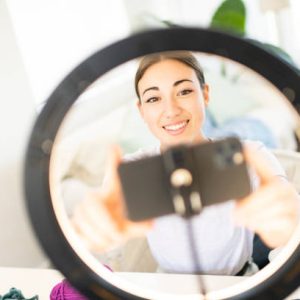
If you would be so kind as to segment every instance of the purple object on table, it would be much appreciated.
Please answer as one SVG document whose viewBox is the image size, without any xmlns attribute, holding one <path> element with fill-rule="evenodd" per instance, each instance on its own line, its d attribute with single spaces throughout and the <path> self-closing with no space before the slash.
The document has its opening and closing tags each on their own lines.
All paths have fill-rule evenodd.
<svg viewBox="0 0 300 300">
<path fill-rule="evenodd" d="M 54 286 L 54 287 L 51 292 L 50 296 L 50 300 L 88 300 L 86 297 L 81 294 L 75 289 L 65 280 L 63 280 L 63 281 Z"/>
<path fill-rule="evenodd" d="M 74 288 L 73 288 L 67 280 L 63 280 L 63 281 L 55 285 L 52 290 L 50 294 L 50 300 L 88 300 L 88 298 L 87 298 L 81 294 Z M 105 265 L 104 265 L 106 268 L 112 272 L 114 271 L 109 267 L 110 266 Z"/>
</svg>

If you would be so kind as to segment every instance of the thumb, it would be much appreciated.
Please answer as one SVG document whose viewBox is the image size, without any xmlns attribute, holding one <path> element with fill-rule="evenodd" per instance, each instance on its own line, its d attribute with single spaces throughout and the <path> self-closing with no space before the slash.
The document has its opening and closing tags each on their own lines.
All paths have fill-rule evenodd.
<svg viewBox="0 0 300 300">
<path fill-rule="evenodd" d="M 106 171 L 114 173 L 114 171 L 116 171 L 119 164 L 120 164 L 122 155 L 120 147 L 116 144 L 113 144 L 109 146 L 108 151 L 108 158 L 106 166 Z"/>
<path fill-rule="evenodd" d="M 244 147 L 244 152 L 245 158 L 249 166 L 253 168 L 256 174 L 259 176 L 261 184 L 265 184 L 269 182 L 273 179 L 274 179 L 275 173 L 269 162 L 267 158 L 263 156 L 263 154 L 258 151 L 258 148 L 253 145 L 246 144 Z"/>
<path fill-rule="evenodd" d="M 119 146 L 115 144 L 112 144 L 108 149 L 108 157 L 106 163 L 105 169 L 105 173 L 102 185 L 102 193 L 107 195 L 113 193 L 114 191 L 117 192 L 120 186 L 118 172 L 117 170 L 119 165 L 120 164 L 122 155 L 121 154 L 121 150 Z"/>
</svg>

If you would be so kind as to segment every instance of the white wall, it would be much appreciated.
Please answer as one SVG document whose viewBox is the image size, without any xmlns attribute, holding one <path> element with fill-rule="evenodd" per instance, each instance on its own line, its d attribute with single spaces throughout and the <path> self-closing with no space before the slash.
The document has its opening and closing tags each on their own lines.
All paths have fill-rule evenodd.
<svg viewBox="0 0 300 300">
<path fill-rule="evenodd" d="M 201 1 L 197 0 L 101 0 L 54 0 L 50 1 L 30 0 L 23 1 L 17 0 L 8 0 L 7 7 L 11 16 L 19 47 L 32 89 L 35 103 L 42 103 L 66 74 L 91 53 L 117 40 L 128 36 L 131 32 L 147 27 L 154 27 L 159 25 L 155 18 L 172 21 L 179 24 L 204 27 L 208 25 L 216 8 L 221 4 L 222 0 Z M 261 0 L 244 0 L 247 8 L 247 33 L 250 37 L 275 44 L 282 47 L 294 56 L 295 60 L 300 64 L 300 58 L 299 53 L 300 41 L 297 33 L 300 17 L 299 5 L 298 0 L 290 0 L 290 17 L 284 12 L 285 21 L 283 30 L 289 29 L 285 36 L 289 36 L 288 41 L 281 45 L 277 40 L 277 30 L 266 14 L 261 11 Z"/>
<path fill-rule="evenodd" d="M 1 147 L 0 170 L 0 266 L 36 267 L 45 265 L 47 259 L 41 251 L 32 231 L 26 212 L 23 191 L 23 171 L 24 155 L 28 138 L 38 110 L 38 104 L 44 101 L 54 88 L 66 74 L 86 57 L 98 49 L 128 34 L 127 17 L 122 6 L 122 0 L 103 1 L 93 0 L 57 0 L 49 1 L 29 0 L 25 1 L 13 0 L 0 0 L 0 101 L 1 105 L 0 114 L 0 143 Z"/>
<path fill-rule="evenodd" d="M 53 0 L 49 1 L 31 0 L 22 1 L 18 0 L 8 0 L 7 5 L 9 10 L 16 35 L 18 45 L 28 75 L 28 79 L 32 88 L 34 99 L 37 104 L 43 102 L 64 77 L 75 67 L 92 53 L 109 44 L 128 35 L 129 31 L 127 16 L 124 9 L 122 0 L 111 0 L 107 1 L 99 0 Z"/>
<path fill-rule="evenodd" d="M 32 233 L 24 206 L 24 198 L 22 188 L 22 171 L 23 157 L 28 135 L 35 115 L 33 97 L 17 45 L 13 31 L 11 22 L 5 0 L 0 0 L 0 99 L 0 144 L 1 148 L 0 167 L 0 266 L 9 266 L 28 267 L 39 266 L 44 262 L 45 258 L 41 252 L 37 243 Z"/>
</svg>

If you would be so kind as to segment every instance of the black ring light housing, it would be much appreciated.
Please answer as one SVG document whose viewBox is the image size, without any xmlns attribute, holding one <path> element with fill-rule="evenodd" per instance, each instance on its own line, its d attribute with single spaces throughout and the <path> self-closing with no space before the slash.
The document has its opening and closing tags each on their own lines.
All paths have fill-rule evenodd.
<svg viewBox="0 0 300 300">
<path fill-rule="evenodd" d="M 200 51 L 225 57 L 238 62 L 248 67 L 263 76 L 281 91 L 291 102 L 299 114 L 300 108 L 300 76 L 296 69 L 288 63 L 260 47 L 256 43 L 218 31 L 195 28 L 176 28 L 148 31 L 137 34 L 117 42 L 97 52 L 85 60 L 66 77 L 53 92 L 37 119 L 32 132 L 27 150 L 25 166 L 25 190 L 28 212 L 37 236 L 43 248 L 54 264 L 74 286 L 90 299 L 145 299 L 128 293 L 103 279 L 84 263 L 67 241 L 58 223 L 51 201 L 49 181 L 49 169 L 52 146 L 65 115 L 84 90 L 98 78 L 115 67 L 132 59 L 155 52 L 178 50 Z M 300 285 L 300 244 L 295 251 L 276 273 L 272 274 L 269 278 L 253 288 L 230 299 L 281 299 L 288 295 Z"/>
</svg>

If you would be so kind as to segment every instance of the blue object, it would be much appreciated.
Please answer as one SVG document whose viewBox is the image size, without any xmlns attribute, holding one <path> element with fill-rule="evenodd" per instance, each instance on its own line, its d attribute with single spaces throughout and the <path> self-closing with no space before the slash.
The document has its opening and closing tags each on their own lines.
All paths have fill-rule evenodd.
<svg viewBox="0 0 300 300">
<path fill-rule="evenodd" d="M 206 119 L 203 128 L 204 133 L 209 137 L 214 138 L 218 138 L 230 136 L 236 136 L 242 140 L 246 139 L 259 141 L 263 143 L 267 148 L 276 148 L 277 144 L 276 140 L 270 128 L 264 123 L 260 120 L 254 117 L 246 116 L 239 117 L 233 118 L 219 126 L 211 114 L 207 109 L 206 114 Z"/>
</svg>

